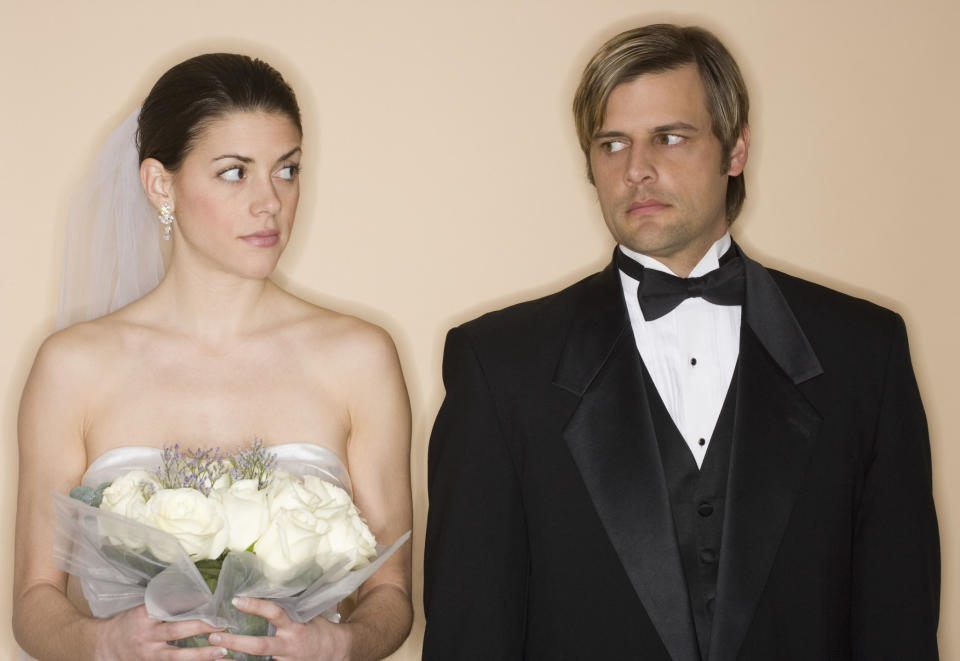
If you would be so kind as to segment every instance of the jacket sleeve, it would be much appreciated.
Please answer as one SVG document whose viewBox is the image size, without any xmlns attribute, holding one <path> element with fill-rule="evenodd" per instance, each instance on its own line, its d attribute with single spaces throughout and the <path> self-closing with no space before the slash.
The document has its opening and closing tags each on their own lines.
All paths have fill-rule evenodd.
<svg viewBox="0 0 960 661">
<path fill-rule="evenodd" d="M 429 510 L 425 543 L 424 594 L 426 621 L 423 661 L 449 661 L 466 659 L 507 661 L 523 657 L 528 567 L 528 547 L 516 458 L 508 446 L 509 439 L 498 412 L 494 396 L 476 352 L 464 330 L 455 328 L 447 336 L 442 370 L 446 394 L 431 435 L 428 457 Z"/>
<path fill-rule="evenodd" d="M 939 536 L 932 494 L 931 459 L 927 425 L 910 359 L 905 327 L 901 318 L 897 317 L 890 344 L 872 449 L 865 455 L 860 497 L 855 522 L 853 557 L 852 641 L 855 659 L 866 661 L 909 659 L 919 661 L 938 659 L 937 640 L 940 582 Z"/>
</svg>

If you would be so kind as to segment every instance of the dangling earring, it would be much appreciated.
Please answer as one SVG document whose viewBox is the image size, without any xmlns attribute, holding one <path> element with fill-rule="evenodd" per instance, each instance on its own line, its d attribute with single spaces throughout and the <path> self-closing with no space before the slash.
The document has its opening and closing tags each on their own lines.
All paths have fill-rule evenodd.
<svg viewBox="0 0 960 661">
<path fill-rule="evenodd" d="M 171 205 L 167 202 L 163 202 L 160 206 L 158 216 L 159 220 L 162 225 L 162 235 L 164 240 L 171 240 L 172 226 L 175 219 L 173 214 Z"/>
</svg>

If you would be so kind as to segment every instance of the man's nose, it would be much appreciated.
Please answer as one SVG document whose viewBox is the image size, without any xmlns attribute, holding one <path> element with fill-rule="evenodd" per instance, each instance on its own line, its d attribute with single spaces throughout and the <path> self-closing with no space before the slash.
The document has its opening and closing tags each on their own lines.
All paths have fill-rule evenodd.
<svg viewBox="0 0 960 661">
<path fill-rule="evenodd" d="M 628 183 L 635 185 L 644 183 L 648 183 L 655 180 L 657 175 L 657 170 L 652 158 L 650 151 L 638 145 L 634 145 L 630 147 L 630 152 L 626 166 L 625 179 Z"/>
</svg>

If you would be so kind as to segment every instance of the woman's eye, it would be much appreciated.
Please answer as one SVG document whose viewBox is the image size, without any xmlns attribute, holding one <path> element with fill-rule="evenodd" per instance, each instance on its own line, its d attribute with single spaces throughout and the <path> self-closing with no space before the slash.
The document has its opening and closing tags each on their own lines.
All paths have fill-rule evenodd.
<svg viewBox="0 0 960 661">
<path fill-rule="evenodd" d="M 289 165 L 282 168 L 278 171 L 278 175 L 281 179 L 290 180 L 294 179 L 300 171 L 300 166 L 295 164 L 293 165 Z"/>
<path fill-rule="evenodd" d="M 239 181 L 243 179 L 244 171 L 241 166 L 235 166 L 220 172 L 219 177 L 227 181 Z"/>
<path fill-rule="evenodd" d="M 627 146 L 625 142 L 617 140 L 612 140 L 614 141 L 609 141 L 602 144 L 602 148 L 609 153 L 614 153 L 623 150 Z"/>
</svg>

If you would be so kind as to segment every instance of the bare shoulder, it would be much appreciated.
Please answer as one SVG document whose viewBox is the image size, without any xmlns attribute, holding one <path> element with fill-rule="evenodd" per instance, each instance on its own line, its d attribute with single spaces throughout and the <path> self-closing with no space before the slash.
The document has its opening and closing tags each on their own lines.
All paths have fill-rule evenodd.
<svg viewBox="0 0 960 661">
<path fill-rule="evenodd" d="M 104 363 L 108 358 L 112 347 L 116 347 L 116 323 L 105 323 L 97 320 L 78 324 L 56 332 L 50 336 L 43 342 L 38 350 L 30 377 L 31 381 L 39 379 L 56 382 L 61 381 L 74 382 L 95 378 L 97 373 L 103 369 Z"/>
<path fill-rule="evenodd" d="M 392 338 L 383 328 L 362 319 L 301 301 L 300 313 L 291 328 L 294 340 L 304 352 L 304 356 L 322 360 L 325 365 L 339 365 L 352 372 L 384 369 L 398 364 L 397 352 Z"/>
</svg>

